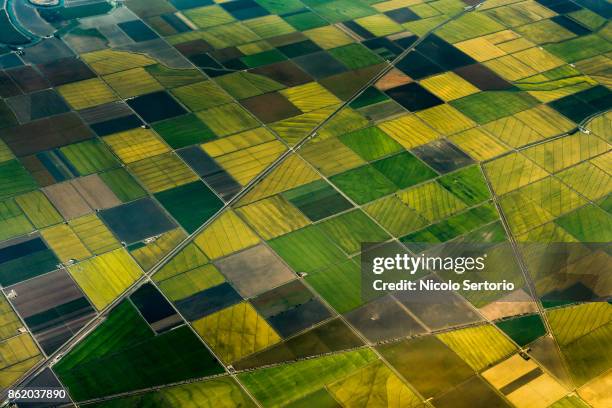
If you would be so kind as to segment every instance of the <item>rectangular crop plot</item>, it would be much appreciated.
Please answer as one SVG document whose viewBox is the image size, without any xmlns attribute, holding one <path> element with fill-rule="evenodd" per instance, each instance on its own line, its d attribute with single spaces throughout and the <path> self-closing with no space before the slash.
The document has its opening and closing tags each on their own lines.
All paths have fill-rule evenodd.
<svg viewBox="0 0 612 408">
<path fill-rule="evenodd" d="M 56 269 L 59 261 L 52 251 L 50 250 L 41 238 L 37 236 L 33 238 L 21 238 L 3 243 L 0 247 L 0 285 L 4 286 L 8 286 L 45 273 Z"/>
<path fill-rule="evenodd" d="M 45 352 L 50 354 L 66 341 L 94 315 L 95 311 L 83 294 L 65 270 L 59 270 L 7 288 L 7 292 L 13 291 L 18 295 L 10 301 L 24 320 Z"/>
<path fill-rule="evenodd" d="M 160 234 L 176 227 L 175 223 L 167 216 L 156 202 L 149 198 L 145 198 L 110 209 L 101 211 L 99 215 L 120 240 L 129 244 L 135 242 Z"/>
<path fill-rule="evenodd" d="M 75 400 L 84 400 L 101 396 L 111 393 L 118 393 L 199 377 L 222 373 L 222 368 L 193 332 L 185 326 L 156 336 L 130 302 L 123 302 L 110 314 L 105 322 L 53 367 L 60 379 L 67 387 Z"/>
</svg>

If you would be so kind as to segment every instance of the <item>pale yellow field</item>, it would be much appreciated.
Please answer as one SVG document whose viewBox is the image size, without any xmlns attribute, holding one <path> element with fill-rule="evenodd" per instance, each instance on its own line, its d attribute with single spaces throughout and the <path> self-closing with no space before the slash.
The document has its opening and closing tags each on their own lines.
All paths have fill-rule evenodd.
<svg viewBox="0 0 612 408">
<path fill-rule="evenodd" d="M 442 99 L 448 101 L 460 98 L 479 92 L 479 89 L 456 74 L 452 72 L 446 72 L 420 81 L 421 85 Z"/>
<path fill-rule="evenodd" d="M 244 22 L 244 24 L 261 38 L 264 39 L 277 36 L 284 35 L 295 32 L 295 29 L 279 16 L 270 14 L 266 16 L 250 19 Z"/>
<path fill-rule="evenodd" d="M 119 248 L 121 246 L 120 242 L 116 239 L 112 233 L 95 214 L 92 214 L 71 220 L 69 224 L 72 229 L 88 249 L 93 253 L 97 255 Z"/>
<path fill-rule="evenodd" d="M 173 152 L 165 154 L 159 155 L 141 160 L 130 164 L 129 168 L 141 182 L 150 192 L 155 193 L 179 186 L 198 180 L 198 176 Z"/>
<path fill-rule="evenodd" d="M 340 380 L 327 386 L 330 392 L 334 397 L 338 401 L 345 407 L 364 407 L 368 406 L 387 407 L 405 407 L 409 408 L 421 406 L 421 400 L 392 370 L 381 361 L 376 361 Z"/>
<path fill-rule="evenodd" d="M 379 123 L 378 127 L 407 149 L 409 149 L 428 143 L 440 137 L 440 134 L 426 124 L 416 116 L 412 114 L 409 114 L 386 122 Z"/>
<path fill-rule="evenodd" d="M 280 195 L 276 195 L 236 209 L 246 220 L 264 239 L 269 240 L 293 231 L 308 225 L 310 222 L 298 209 L 294 207 Z"/>
<path fill-rule="evenodd" d="M 580 132 L 573 135 L 566 136 L 552 141 L 529 148 L 524 151 L 524 155 L 545 169 L 550 172 L 556 172 L 590 158 L 606 152 L 610 150 L 610 146 L 603 140 L 592 134 L 588 135 Z"/>
<path fill-rule="evenodd" d="M 302 33 L 305 35 L 323 49 L 329 49 L 338 47 L 349 44 L 354 42 L 353 39 L 341 30 L 334 26 L 325 26 L 305 31 Z"/>
<path fill-rule="evenodd" d="M 534 47 L 529 49 L 517 52 L 512 55 L 516 58 L 536 71 L 541 72 L 553 69 L 564 64 L 564 61 L 558 58 L 544 50 L 543 50 L 538 47 Z"/>
<path fill-rule="evenodd" d="M 86 80 L 59 86 L 57 89 L 64 99 L 76 110 L 84 109 L 96 106 L 115 101 L 118 98 L 110 87 L 98 77 Z"/>
<path fill-rule="evenodd" d="M 527 184 L 545 177 L 548 173 L 542 168 L 519 153 L 513 153 L 488 163 L 484 167 L 484 168 L 497 195 L 502 195 Z"/>
<path fill-rule="evenodd" d="M 513 116 L 509 116 L 490 122 L 483 126 L 485 130 L 506 144 L 512 147 L 517 148 L 542 139 L 543 138 L 539 133 L 523 122 Z"/>
<path fill-rule="evenodd" d="M 322 140 L 318 138 L 312 140 L 299 150 L 300 155 L 322 173 L 327 176 L 334 175 L 359 166 L 366 162 L 352 150 L 342 143 L 338 138 L 333 137 Z"/>
<path fill-rule="evenodd" d="M 459 147 L 473 158 L 479 161 L 488 160 L 493 158 L 509 150 L 509 148 L 499 142 L 483 130 L 479 128 L 475 128 L 453 135 L 448 139 Z"/>
<path fill-rule="evenodd" d="M 103 77 L 107 84 L 112 88 L 123 98 L 128 98 L 149 93 L 150 93 L 164 89 L 162 85 L 152 76 L 142 68 L 138 67 L 132 69 L 111 74 Z"/>
<path fill-rule="evenodd" d="M 177 246 L 182 240 L 186 238 L 186 234 L 180 227 L 165 233 L 155 241 L 130 252 L 132 256 L 144 270 L 148 270 L 164 256 Z"/>
<path fill-rule="evenodd" d="M 242 302 L 193 322 L 193 326 L 196 331 L 224 362 L 230 363 L 281 341 L 280 337 L 274 330 L 256 311 L 249 302 Z"/>
<path fill-rule="evenodd" d="M 581 194 L 594 201 L 607 195 L 612 192 L 612 177 L 606 172 L 590 162 L 584 162 L 560 172 L 558 176 L 562 181 Z"/>
<path fill-rule="evenodd" d="M 186 298 L 194 294 L 225 282 L 223 275 L 217 270 L 215 266 L 211 264 L 207 264 L 190 270 L 168 279 L 159 282 L 158 286 L 167 297 L 174 301 Z"/>
<path fill-rule="evenodd" d="M 125 163 L 132 163 L 150 157 L 162 154 L 170 151 L 170 149 L 152 130 L 139 128 L 103 137 L 104 142 L 108 144 L 115 154 Z"/>
<path fill-rule="evenodd" d="M 209 225 L 206 229 L 196 236 L 194 242 L 209 258 L 214 259 L 230 254 L 254 245 L 258 243 L 259 239 L 247 225 L 231 210 L 227 210 L 218 218 Z"/>
<path fill-rule="evenodd" d="M 444 218 L 467 207 L 465 204 L 455 196 L 436 182 L 432 181 L 398 193 L 399 199 L 426 219 L 431 222 Z"/>
<path fill-rule="evenodd" d="M 315 82 L 311 82 L 306 84 L 282 90 L 280 93 L 299 109 L 303 112 L 308 112 L 333 105 L 341 103 L 341 101 L 319 84 Z"/>
<path fill-rule="evenodd" d="M 62 262 L 66 262 L 72 259 L 77 260 L 83 260 L 89 258 L 92 254 L 69 226 L 65 224 L 62 224 L 42 230 L 41 234 L 52 250 Z"/>
<path fill-rule="evenodd" d="M 246 185 L 277 159 L 287 150 L 285 145 L 278 140 L 274 140 L 269 142 L 264 143 L 221 156 L 217 157 L 216 160 L 240 185 Z"/>
<path fill-rule="evenodd" d="M 448 104 L 444 104 L 420 111 L 416 115 L 436 131 L 444 135 L 451 135 L 455 133 L 469 129 L 477 125 L 476 123 Z"/>
<path fill-rule="evenodd" d="M 72 266 L 68 267 L 69 272 L 97 309 L 102 310 L 139 278 L 142 274 L 142 270 L 123 248 L 112 251 Z"/>
<path fill-rule="evenodd" d="M 514 81 L 536 74 L 538 72 L 512 55 L 507 55 L 493 60 L 490 60 L 484 63 L 488 67 L 507 80 Z"/>
<path fill-rule="evenodd" d="M 81 54 L 81 58 L 91 66 L 93 70 L 100 75 L 104 75 L 127 70 L 138 67 L 142 67 L 155 64 L 157 63 L 157 61 L 142 54 L 133 53 L 129 52 L 109 49 Z"/>
<path fill-rule="evenodd" d="M 507 338 L 502 335 L 500 331 L 493 326 L 489 325 L 483 325 L 481 326 L 468 328 L 435 335 L 455 352 L 475 370 L 480 370 L 498 361 L 512 353 L 516 348 Z"/>
<path fill-rule="evenodd" d="M 578 393 L 592 408 L 609 408 L 612 404 L 612 394 L 609 392 L 612 387 L 612 370 L 610 370 L 578 389 Z"/>
<path fill-rule="evenodd" d="M 321 178 L 305 161 L 295 154 L 288 157 L 248 193 L 240 200 L 240 205 L 246 204 L 303 185 Z"/>
<path fill-rule="evenodd" d="M 277 122 L 270 124 L 269 127 L 273 130 L 284 140 L 290 145 L 294 145 L 302 139 L 310 134 L 313 129 L 330 115 L 333 111 L 337 109 L 338 105 L 332 105 L 312 111 Z"/>
<path fill-rule="evenodd" d="M 383 14 L 376 14 L 356 19 L 355 22 L 376 36 L 379 37 L 385 36 L 399 32 L 404 30 L 402 26 Z"/>
</svg>

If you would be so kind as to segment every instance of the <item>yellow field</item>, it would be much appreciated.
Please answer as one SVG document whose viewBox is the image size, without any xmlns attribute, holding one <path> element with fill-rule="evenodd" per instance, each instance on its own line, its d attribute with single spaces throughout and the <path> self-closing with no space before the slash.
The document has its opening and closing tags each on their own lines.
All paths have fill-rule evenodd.
<svg viewBox="0 0 612 408">
<path fill-rule="evenodd" d="M 606 153 L 596 157 L 590 160 L 592 164 L 596 165 L 596 166 L 605 171 L 609 174 L 612 174 L 612 151 Z"/>
<path fill-rule="evenodd" d="M 502 50 L 508 53 L 511 53 L 527 49 L 533 47 L 535 44 L 530 41 L 526 39 L 521 37 L 514 40 L 498 44 L 497 46 Z"/>
<path fill-rule="evenodd" d="M 260 240 L 244 222 L 231 210 L 227 210 L 218 218 L 209 225 L 206 229 L 196 236 L 194 242 L 209 258 L 214 259 L 227 255 L 257 244 Z"/>
<path fill-rule="evenodd" d="M 518 408 L 546 408 L 556 401 L 564 397 L 569 392 L 547 373 L 542 373 L 541 375 L 524 384 L 505 396 Z M 515 355 L 501 363 L 489 369 L 483 373 L 483 377 L 499 390 L 528 373 L 539 368 L 532 360 L 526 361 L 516 353 Z"/>
<path fill-rule="evenodd" d="M 231 23 L 229 24 L 221 25 L 206 29 L 206 30 L 197 34 L 201 34 L 201 38 L 211 44 L 214 48 L 219 49 L 240 45 L 260 40 L 258 36 L 241 23 Z"/>
<path fill-rule="evenodd" d="M 550 172 L 556 172 L 590 158 L 608 151 L 610 146 L 605 142 L 593 134 L 588 135 L 580 132 L 573 135 L 566 136 L 555 140 L 526 149 L 523 154 L 545 169 Z"/>
<path fill-rule="evenodd" d="M 194 294 L 225 282 L 223 275 L 222 275 L 213 264 L 208 264 L 182 273 L 178 275 L 162 281 L 157 284 L 162 291 L 170 300 L 175 301 L 186 298 Z"/>
<path fill-rule="evenodd" d="M 538 72 L 512 55 L 506 55 L 506 56 L 491 60 L 484 63 L 487 67 L 491 69 L 504 78 L 511 81 L 515 81 L 527 77 L 534 75 Z"/>
<path fill-rule="evenodd" d="M 122 71 L 102 77 L 111 88 L 112 88 L 123 98 L 128 98 L 153 92 L 165 89 L 155 78 L 142 68 L 138 67 L 126 71 Z"/>
<path fill-rule="evenodd" d="M 295 32 L 295 29 L 279 16 L 271 14 L 266 16 L 250 19 L 244 22 L 247 27 L 261 38 L 265 39 Z"/>
<path fill-rule="evenodd" d="M 68 267 L 69 272 L 97 309 L 102 310 L 124 291 L 142 275 L 142 271 L 136 263 L 123 248 L 112 251 L 72 266 Z"/>
<path fill-rule="evenodd" d="M 129 69 L 156 64 L 158 62 L 142 54 L 134 53 L 109 49 L 81 54 L 81 58 L 90 65 L 93 70 L 100 75 L 104 75 L 127 70 Z"/>
<path fill-rule="evenodd" d="M 556 179 L 551 177 L 548 177 L 531 184 L 519 190 L 519 193 L 525 196 L 536 203 L 549 213 L 556 217 L 561 215 L 586 204 L 586 201 L 573 191 Z"/>
<path fill-rule="evenodd" d="M 218 136 L 225 136 L 249 129 L 259 126 L 259 122 L 247 111 L 239 105 L 235 103 L 230 103 L 223 105 L 214 107 L 197 113 L 197 116 Z"/>
<path fill-rule="evenodd" d="M 508 53 L 501 49 L 493 42 L 486 38 L 489 36 L 484 36 L 460 42 L 454 45 L 459 49 L 476 60 L 482 62 L 497 58 L 505 55 Z"/>
<path fill-rule="evenodd" d="M 515 191 L 503 197 L 500 204 L 505 215 L 511 230 L 514 234 L 519 235 L 529 233 L 524 237 L 537 236 L 537 233 L 531 233 L 534 228 L 538 227 L 554 219 L 554 216 L 548 212 L 526 195 L 519 192 L 521 191 Z"/>
<path fill-rule="evenodd" d="M 295 154 L 287 158 L 258 184 L 240 201 L 240 205 L 250 203 L 305 184 L 320 179 L 320 177 L 305 161 Z"/>
<path fill-rule="evenodd" d="M 573 123 L 553 109 L 545 105 L 540 105 L 536 107 L 522 111 L 513 116 L 537 131 L 542 136 L 546 138 L 561 134 L 569 131 L 575 127 Z"/>
<path fill-rule="evenodd" d="M 99 78 L 94 78 L 64 85 L 57 87 L 58 91 L 67 102 L 76 110 L 84 109 L 112 102 L 118 99 L 117 97 L 109 86 Z"/>
<path fill-rule="evenodd" d="M 355 22 L 365 29 L 373 34 L 377 37 L 385 36 L 399 32 L 405 29 L 400 25 L 385 15 L 383 14 L 375 14 L 369 16 L 356 19 Z"/>
<path fill-rule="evenodd" d="M 68 222 L 70 226 L 86 247 L 93 253 L 97 255 L 119 248 L 121 245 L 111 232 L 94 213 L 78 218 L 74 219 Z"/>
<path fill-rule="evenodd" d="M 165 154 L 159 155 L 135 162 L 129 165 L 129 168 L 143 185 L 151 192 L 155 193 L 192 182 L 198 180 L 198 176 L 173 152 Z"/>
<path fill-rule="evenodd" d="M 605 114 L 599 115 L 589 122 L 586 126 L 593 133 L 607 141 L 608 143 L 612 143 L 612 112 L 608 112 Z"/>
<path fill-rule="evenodd" d="M 436 182 L 432 181 L 407 190 L 402 192 L 398 193 L 399 199 L 430 222 L 444 218 L 467 207 L 465 204 L 455 196 Z"/>
<path fill-rule="evenodd" d="M 24 333 L 9 339 L 0 343 L 0 388 L 6 389 L 25 374 L 28 370 L 36 364 L 42 357 L 35 343 L 29 334 Z"/>
<path fill-rule="evenodd" d="M 612 192 L 612 177 L 607 173 L 595 165 L 589 162 L 584 162 L 559 173 L 558 176 L 563 182 L 589 199 L 594 201 L 599 199 Z"/>
<path fill-rule="evenodd" d="M 274 330 L 256 311 L 249 302 L 243 302 L 193 322 L 193 326 L 197 333 L 209 344 L 212 349 L 224 362 L 229 363 L 268 347 L 282 340 Z"/>
<path fill-rule="evenodd" d="M 117 156 L 125 163 L 132 163 L 150 157 L 162 154 L 170 151 L 170 148 L 151 130 L 138 128 L 104 137 L 103 139 L 110 147 Z"/>
<path fill-rule="evenodd" d="M 329 49 L 338 47 L 349 44 L 354 42 L 354 40 L 341 30 L 334 26 L 325 26 L 305 31 L 302 33 L 305 35 L 323 49 Z"/>
<path fill-rule="evenodd" d="M 578 393 L 592 408 L 609 408 L 612 404 L 612 396 L 609 391 L 612 386 L 612 370 L 610 370 L 578 389 Z"/>
<path fill-rule="evenodd" d="M 184 272 L 194 269 L 207 264 L 209 261 L 208 257 L 193 243 L 190 243 L 183 248 L 176 254 L 158 271 L 153 276 L 153 280 L 159 282 L 173 277 L 179 275 Z"/>
<path fill-rule="evenodd" d="M 153 242 L 130 252 L 132 256 L 144 270 L 148 270 L 164 256 L 177 246 L 182 240 L 186 238 L 186 234 L 180 227 L 167 232 Z"/>
<path fill-rule="evenodd" d="M 565 62 L 544 50 L 543 50 L 538 47 L 534 47 L 532 48 L 514 53 L 513 56 L 536 71 L 541 72 L 553 69 L 564 64 Z"/>
<path fill-rule="evenodd" d="M 288 202 L 280 195 L 275 196 L 241 207 L 237 210 L 246 220 L 249 225 L 265 239 L 269 240 L 309 225 L 310 221 L 297 209 Z"/>
<path fill-rule="evenodd" d="M 448 104 L 443 104 L 431 108 L 420 111 L 416 115 L 435 130 L 443 135 L 451 135 L 455 133 L 469 129 L 477 125 L 476 123 Z"/>
<path fill-rule="evenodd" d="M 231 15 L 218 5 L 213 5 L 209 6 L 196 8 L 183 11 L 183 14 L 195 25 L 200 28 L 207 28 L 219 25 L 230 23 L 236 20 Z"/>
<path fill-rule="evenodd" d="M 416 116 L 412 114 L 409 114 L 389 121 L 380 123 L 379 122 L 378 127 L 408 150 L 418 146 L 428 143 L 440 137 L 439 133 L 427 125 Z"/>
<path fill-rule="evenodd" d="M 270 50 L 274 48 L 266 41 L 262 40 L 262 41 L 253 42 L 248 44 L 240 45 L 237 47 L 243 54 L 248 55 L 253 55 L 262 52 Z M 242 72 L 239 74 L 248 74 Z"/>
<path fill-rule="evenodd" d="M 242 185 L 246 184 L 282 154 L 286 149 L 285 145 L 276 139 L 272 133 L 265 128 L 261 127 L 220 139 L 206 143 L 202 145 L 203 150 L 211 156 L 216 158 L 217 162 Z"/>
<path fill-rule="evenodd" d="M 8 301 L 4 296 L 0 296 L 0 341 L 4 340 L 10 337 L 14 336 L 18 329 L 23 326 L 21 322 L 18 317 L 13 310 Z"/>
<path fill-rule="evenodd" d="M 226 94 L 224 90 L 211 81 L 205 81 L 176 88 L 175 88 L 170 92 L 192 111 L 197 111 L 206 109 L 223 104 L 227 103 L 232 101 L 231 97 Z"/>
<path fill-rule="evenodd" d="M 612 305 L 605 303 L 596 302 L 592 303 L 588 303 L 556 309 L 547 312 L 547 316 L 552 330 L 558 343 L 562 346 L 569 344 L 589 333 L 611 322 L 612 322 Z"/>
<path fill-rule="evenodd" d="M 217 157 L 216 161 L 241 185 L 246 185 L 279 157 L 287 150 L 285 145 L 276 139 L 265 143 L 250 147 L 231 153 Z"/>
<path fill-rule="evenodd" d="M 303 112 L 309 112 L 332 105 L 341 103 L 341 101 L 319 84 L 315 82 L 311 82 L 306 84 L 282 90 L 279 92 L 299 109 Z"/>
<path fill-rule="evenodd" d="M 36 228 L 43 228 L 63 221 L 62 217 L 53 206 L 42 192 L 38 191 L 34 191 L 19 196 L 15 198 L 15 201 L 23 211 Z"/>
<path fill-rule="evenodd" d="M 294 145 L 302 139 L 310 134 L 313 129 L 333 112 L 339 105 L 332 105 L 321 109 L 320 109 L 270 124 L 269 127 L 273 130 L 284 140 L 290 145 Z"/>
<path fill-rule="evenodd" d="M 512 147 L 517 148 L 542 139 L 542 137 L 539 133 L 517 118 L 512 116 L 508 116 L 495 121 L 490 122 L 483 126 L 485 130 L 499 139 L 499 140 Z"/>
<path fill-rule="evenodd" d="M 421 400 L 408 386 L 381 361 L 376 361 L 361 369 L 351 374 L 347 377 L 327 386 L 330 392 L 334 397 L 338 401 L 345 407 L 364 407 L 368 406 L 387 407 L 399 407 L 414 408 L 422 406 Z"/>
<path fill-rule="evenodd" d="M 527 184 L 543 178 L 549 174 L 546 171 L 519 153 L 514 153 L 500 158 L 486 164 L 484 168 L 497 195 L 502 195 Z"/>
<path fill-rule="evenodd" d="M 79 260 L 83 260 L 89 258 L 92 254 L 68 225 L 62 224 L 42 230 L 41 234 L 50 247 L 55 253 L 61 262 L 66 262 L 72 259 Z"/>
<path fill-rule="evenodd" d="M 509 150 L 509 148 L 505 146 L 480 128 L 474 128 L 454 135 L 449 138 L 449 140 L 458 146 L 462 150 L 467 153 L 473 158 L 479 161 L 488 160 L 493 158 Z"/>
<path fill-rule="evenodd" d="M 422 2 L 422 0 L 390 0 L 377 3 L 371 6 L 380 12 L 384 12 L 389 11 L 408 6 L 418 4 Z"/>
<path fill-rule="evenodd" d="M 364 207 L 364 210 L 369 214 L 386 229 L 396 236 L 402 236 L 410 232 L 415 231 L 429 223 L 415 211 L 403 203 L 397 196 L 393 195 L 376 201 Z"/>
<path fill-rule="evenodd" d="M 322 173 L 326 176 L 334 175 L 359 166 L 366 163 L 365 161 L 352 150 L 344 145 L 338 138 L 335 137 L 322 140 L 318 138 L 310 140 L 304 147 L 299 150 L 299 154 Z"/>
<path fill-rule="evenodd" d="M 489 325 L 483 325 L 481 326 L 468 328 L 435 335 L 456 353 L 475 370 L 479 371 L 488 366 L 500 360 L 515 351 L 515 346 L 493 326 Z"/>
<path fill-rule="evenodd" d="M 448 101 L 460 98 L 479 92 L 479 89 L 456 74 L 452 72 L 447 72 L 445 73 L 430 77 L 424 80 L 420 81 L 421 85 L 434 94 L 444 100 Z"/>
<path fill-rule="evenodd" d="M 209 155 L 212 157 L 217 157 L 244 149 L 253 146 L 275 140 L 275 138 L 273 134 L 265 128 L 261 127 L 240 133 L 220 139 L 215 140 L 201 145 L 202 149 Z"/>
</svg>

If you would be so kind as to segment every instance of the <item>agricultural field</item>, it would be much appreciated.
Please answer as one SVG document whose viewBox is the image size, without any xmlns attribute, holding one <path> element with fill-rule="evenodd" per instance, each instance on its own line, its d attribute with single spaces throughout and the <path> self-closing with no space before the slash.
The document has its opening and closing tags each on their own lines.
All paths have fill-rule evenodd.
<svg viewBox="0 0 612 408">
<path fill-rule="evenodd" d="M 62 406 L 102 407 L 432 407 L 609 408 L 612 326 L 609 242 L 612 237 L 611 5 L 604 1 L 580 0 L 126 0 L 122 2 L 67 0 L 54 7 L 24 6 L 0 7 L 0 396 L 3 402 L 9 389 L 57 387 L 68 391 Z M 451 280 L 479 285 L 493 280 L 511 284 L 510 289 L 372 290 L 370 265 L 377 256 L 469 256 L 486 250 L 484 270 L 460 272 L 442 265 L 402 274 L 400 269 L 374 276 L 419 285 L 443 285 Z"/>
</svg>

